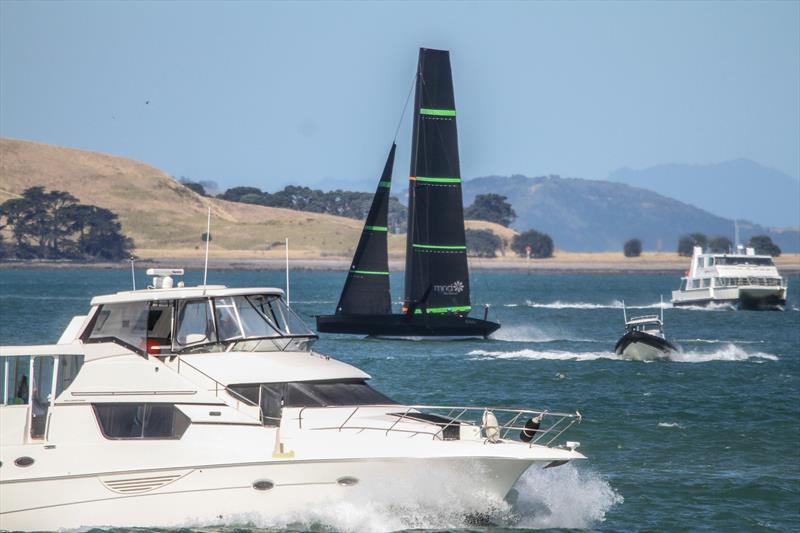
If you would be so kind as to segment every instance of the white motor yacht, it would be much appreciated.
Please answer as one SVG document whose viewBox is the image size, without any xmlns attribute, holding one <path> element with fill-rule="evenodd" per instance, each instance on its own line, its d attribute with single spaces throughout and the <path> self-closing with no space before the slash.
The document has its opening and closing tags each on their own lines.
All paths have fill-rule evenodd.
<svg viewBox="0 0 800 533">
<path fill-rule="evenodd" d="M 704 253 L 702 247 L 694 247 L 690 268 L 681 279 L 680 289 L 672 292 L 672 305 L 677 306 L 705 306 L 711 304 L 730 305 L 739 309 L 764 309 L 779 310 L 785 307 L 787 296 L 787 280 L 780 275 L 770 255 L 756 255 L 753 248 L 738 246 L 735 254 L 714 253 Z"/>
<path fill-rule="evenodd" d="M 0 375 L 2 379 L 0 414 L 0 529 L 29 531 L 98 526 L 135 527 L 230 524 L 262 517 L 282 516 L 323 505 L 377 494 L 396 484 L 409 492 L 445 491 L 444 480 L 467 492 L 502 499 L 526 469 L 558 466 L 583 457 L 576 442 L 559 443 L 565 431 L 580 420 L 580 414 L 527 409 L 406 405 L 394 401 L 368 385 L 369 374 L 310 349 L 316 337 L 285 303 L 280 288 L 173 287 L 178 271 L 147 272 L 155 276 L 152 288 L 94 297 L 87 315 L 73 318 L 56 345 L 0 347 Z"/>
</svg>

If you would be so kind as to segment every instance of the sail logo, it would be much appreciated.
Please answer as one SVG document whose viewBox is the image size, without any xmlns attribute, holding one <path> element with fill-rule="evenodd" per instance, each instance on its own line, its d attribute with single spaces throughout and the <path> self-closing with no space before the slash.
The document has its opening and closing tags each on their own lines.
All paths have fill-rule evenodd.
<svg viewBox="0 0 800 533">
<path fill-rule="evenodd" d="M 465 287 L 464 283 L 461 281 L 456 281 L 450 284 L 433 285 L 434 292 L 449 296 L 461 294 L 464 291 Z"/>
</svg>

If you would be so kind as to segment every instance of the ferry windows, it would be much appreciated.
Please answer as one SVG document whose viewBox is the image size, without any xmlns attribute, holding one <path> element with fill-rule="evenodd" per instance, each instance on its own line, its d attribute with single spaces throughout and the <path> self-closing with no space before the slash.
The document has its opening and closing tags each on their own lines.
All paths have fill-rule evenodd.
<svg viewBox="0 0 800 533">
<path fill-rule="evenodd" d="M 116 404 L 93 404 L 94 411 L 104 436 L 109 439 L 179 439 L 187 429 L 190 423 L 189 419 L 172 404 L 128 403 Z"/>
<path fill-rule="evenodd" d="M 197 300 L 193 301 L 179 301 L 178 322 L 176 337 L 176 341 L 179 346 L 197 345 L 202 344 L 216 342 L 216 336 L 210 300 Z"/>
<path fill-rule="evenodd" d="M 144 352 L 148 324 L 149 312 L 148 302 L 130 302 L 117 304 L 108 304 L 101 306 L 89 333 L 88 338 L 89 342 L 100 342 L 112 340 L 120 341 L 130 348 L 140 352 Z"/>
</svg>

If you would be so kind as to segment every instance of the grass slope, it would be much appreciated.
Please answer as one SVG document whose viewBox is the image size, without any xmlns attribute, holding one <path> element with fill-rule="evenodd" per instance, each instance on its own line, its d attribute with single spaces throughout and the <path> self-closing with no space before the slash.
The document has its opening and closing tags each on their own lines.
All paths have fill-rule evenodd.
<svg viewBox="0 0 800 533">
<path fill-rule="evenodd" d="M 292 256 L 296 258 L 335 257 L 348 257 L 352 255 L 363 225 L 362 221 L 329 215 L 237 203 L 200 196 L 177 182 L 159 169 L 130 159 L 93 152 L 20 140 L 0 139 L 0 202 L 18 195 L 28 187 L 41 186 L 48 190 L 68 191 L 82 202 L 110 209 L 118 214 L 125 234 L 134 239 L 138 255 L 144 257 L 199 257 L 205 252 L 201 236 L 206 230 L 207 207 L 212 209 L 212 256 L 218 258 L 255 257 L 282 257 L 284 238 L 289 237 Z M 390 255 L 401 258 L 405 249 L 405 235 L 389 235 Z M 495 224 L 478 221 L 468 223 L 468 227 L 491 229 L 502 236 L 512 231 Z"/>
</svg>

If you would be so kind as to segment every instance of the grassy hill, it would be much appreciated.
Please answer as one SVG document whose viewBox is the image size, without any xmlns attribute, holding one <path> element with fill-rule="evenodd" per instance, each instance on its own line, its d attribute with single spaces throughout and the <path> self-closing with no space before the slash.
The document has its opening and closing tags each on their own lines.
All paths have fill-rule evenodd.
<svg viewBox="0 0 800 533">
<path fill-rule="evenodd" d="M 351 256 L 364 222 L 343 217 L 231 202 L 200 196 L 177 182 L 159 169 L 130 159 L 92 152 L 18 140 L 0 139 L 0 202 L 18 195 L 29 186 L 42 186 L 49 190 L 63 190 L 72 194 L 82 202 L 110 209 L 118 214 L 125 234 L 134 239 L 138 255 L 142 257 L 199 257 L 205 252 L 201 236 L 206 230 L 206 220 L 208 205 L 212 211 L 212 255 L 217 258 L 282 256 L 284 238 L 289 237 L 293 257 L 303 258 Z M 390 254 L 396 257 L 404 255 L 405 235 L 390 235 Z M 489 228 L 502 235 L 512 230 L 486 222 L 473 222 L 468 227 Z"/>
</svg>

